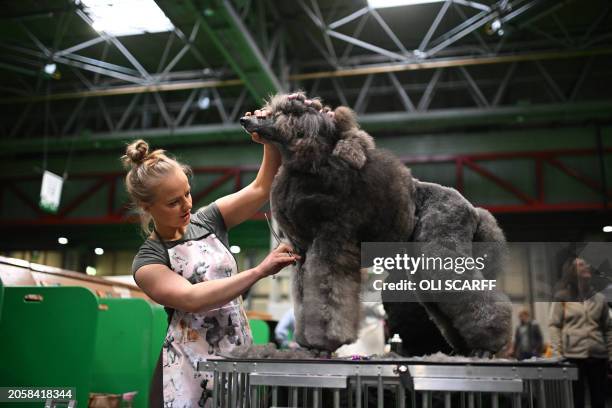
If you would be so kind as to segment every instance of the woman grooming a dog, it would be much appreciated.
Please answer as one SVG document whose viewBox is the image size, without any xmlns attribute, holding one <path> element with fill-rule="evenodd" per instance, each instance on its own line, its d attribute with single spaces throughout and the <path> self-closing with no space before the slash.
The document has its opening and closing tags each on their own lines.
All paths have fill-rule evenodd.
<svg viewBox="0 0 612 408">
<path fill-rule="evenodd" d="M 268 200 L 272 182 L 281 162 L 280 155 L 275 147 L 262 141 L 254 132 L 251 139 L 264 145 L 263 160 L 255 180 L 240 191 L 221 198 L 193 213 L 189 180 L 190 168 L 167 156 L 163 150 L 150 151 L 147 142 L 138 140 L 129 145 L 122 159 L 129 171 L 126 177 L 126 189 L 139 211 L 142 225 L 147 237 L 134 259 L 132 269 L 136 283 L 151 298 L 167 308 L 169 325 L 151 390 L 149 407 L 180 407 L 206 406 L 212 381 L 207 374 L 196 370 L 198 362 L 230 351 L 233 347 L 252 343 L 248 321 L 242 305 L 241 295 L 258 280 L 274 274 L 300 259 L 287 244 L 278 245 L 257 267 L 237 273 L 237 265 L 228 248 L 228 230 L 253 216 Z M 257 118 L 266 118 L 266 111 L 254 111 Z"/>
</svg>

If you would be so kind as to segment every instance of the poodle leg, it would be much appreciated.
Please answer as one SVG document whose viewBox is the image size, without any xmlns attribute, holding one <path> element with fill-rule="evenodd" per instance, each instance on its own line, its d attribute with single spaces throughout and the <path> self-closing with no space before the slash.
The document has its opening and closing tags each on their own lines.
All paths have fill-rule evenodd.
<svg viewBox="0 0 612 408">
<path fill-rule="evenodd" d="M 507 295 L 497 291 L 467 291 L 455 293 L 452 302 L 443 302 L 427 303 L 426 307 L 434 321 L 446 338 L 458 352 L 465 353 L 473 351 L 487 351 L 493 353 L 500 351 L 507 343 L 511 333 L 511 305 Z M 422 214 L 413 239 L 423 243 L 423 252 L 429 257 L 473 257 L 471 243 L 478 217 L 471 206 L 457 204 L 453 205 L 452 199 L 430 204 Z M 453 271 L 443 270 L 418 271 L 414 278 L 423 279 L 470 279 L 484 279 L 479 270 L 467 271 L 462 275 L 458 275 Z M 427 301 L 431 293 L 419 294 L 420 300 Z"/>
<path fill-rule="evenodd" d="M 302 346 L 328 351 L 333 351 L 343 344 L 351 343 L 357 338 L 360 321 L 360 302 L 359 297 L 361 289 L 360 258 L 359 247 L 355 244 L 340 244 L 338 239 L 316 238 L 306 253 L 305 261 L 294 282 L 296 321 L 295 339 Z M 335 241 L 338 245 L 334 246 Z"/>
</svg>

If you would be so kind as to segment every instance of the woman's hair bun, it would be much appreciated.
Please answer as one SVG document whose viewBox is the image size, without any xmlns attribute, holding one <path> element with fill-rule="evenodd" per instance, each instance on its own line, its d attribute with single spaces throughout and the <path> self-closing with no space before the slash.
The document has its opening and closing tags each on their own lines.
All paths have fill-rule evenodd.
<svg viewBox="0 0 612 408">
<path fill-rule="evenodd" d="M 139 165 L 143 163 L 148 155 L 149 147 L 148 143 L 141 139 L 135 141 L 128 145 L 126 149 L 126 154 L 122 158 L 123 163 L 127 167 L 134 167 Z"/>
</svg>

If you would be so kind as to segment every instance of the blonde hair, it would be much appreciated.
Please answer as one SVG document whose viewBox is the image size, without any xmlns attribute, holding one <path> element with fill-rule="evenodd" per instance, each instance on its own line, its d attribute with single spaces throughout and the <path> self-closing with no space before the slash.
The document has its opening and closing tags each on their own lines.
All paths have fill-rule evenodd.
<svg viewBox="0 0 612 408">
<path fill-rule="evenodd" d="M 152 216 L 141 208 L 143 204 L 152 204 L 155 200 L 155 191 L 162 179 L 178 169 L 183 171 L 189 178 L 192 174 L 191 168 L 166 155 L 164 150 L 159 149 L 149 152 L 149 146 L 146 141 L 139 139 L 131 143 L 127 146 L 125 155 L 120 157 L 126 169 L 129 169 L 125 179 L 126 189 L 139 215 L 143 232 L 148 236 L 151 232 L 150 224 L 152 220 Z"/>
</svg>

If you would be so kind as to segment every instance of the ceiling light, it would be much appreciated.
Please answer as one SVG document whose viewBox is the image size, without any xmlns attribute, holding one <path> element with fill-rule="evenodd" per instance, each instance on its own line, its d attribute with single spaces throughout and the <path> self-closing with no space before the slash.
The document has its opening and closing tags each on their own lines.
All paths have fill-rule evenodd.
<svg viewBox="0 0 612 408">
<path fill-rule="evenodd" d="M 97 31 L 101 31 L 114 36 L 135 35 L 146 33 L 151 33 L 171 31 L 175 28 L 170 21 L 159 7 L 154 0 L 80 0 L 80 4 L 84 5 L 84 10 L 92 20 L 92 27 Z"/>
<path fill-rule="evenodd" d="M 420 4 L 429 3 L 442 2 L 446 0 L 368 0 L 368 3 L 371 8 L 384 8 L 402 6 Z"/>
<path fill-rule="evenodd" d="M 241 252 L 241 248 L 239 246 L 233 245 L 230 247 L 230 251 L 234 254 L 237 254 Z"/>
<path fill-rule="evenodd" d="M 210 106 L 210 99 L 207 95 L 206 97 L 203 97 L 198 100 L 198 105 L 199 109 L 204 110 L 208 109 Z"/>
<path fill-rule="evenodd" d="M 485 32 L 489 35 L 497 34 L 498 36 L 502 36 L 504 35 L 504 31 L 502 25 L 502 23 L 500 19 L 496 19 L 486 25 L 485 26 Z"/>
<path fill-rule="evenodd" d="M 44 66 L 44 72 L 49 75 L 53 75 L 56 72 L 57 68 L 56 64 L 54 63 L 49 63 Z"/>
<path fill-rule="evenodd" d="M 97 271 L 95 267 L 87 266 L 86 269 L 86 274 L 92 276 L 96 275 Z"/>
<path fill-rule="evenodd" d="M 198 108 L 202 110 L 206 110 L 207 109 L 210 107 L 210 97 L 206 95 L 201 95 L 198 100 L 197 103 Z"/>
<path fill-rule="evenodd" d="M 104 253 L 104 252 L 103 248 L 98 247 L 94 249 L 95 254 L 98 255 L 103 255 Z"/>
<path fill-rule="evenodd" d="M 65 237 L 59 237 L 58 239 L 58 243 L 62 245 L 66 245 L 68 243 L 68 239 Z"/>
<path fill-rule="evenodd" d="M 609 226 L 604 226 L 603 228 L 603 232 L 612 232 L 612 225 L 607 225 Z"/>
</svg>

